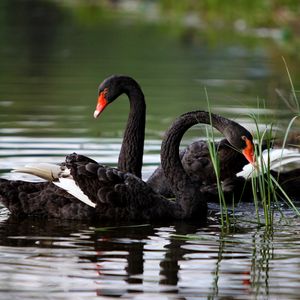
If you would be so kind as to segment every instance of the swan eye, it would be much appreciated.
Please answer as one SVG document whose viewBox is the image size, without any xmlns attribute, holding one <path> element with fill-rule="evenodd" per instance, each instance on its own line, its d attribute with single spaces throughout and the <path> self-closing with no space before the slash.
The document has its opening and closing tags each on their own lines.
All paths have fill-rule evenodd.
<svg viewBox="0 0 300 300">
<path fill-rule="evenodd" d="M 99 93 L 103 95 L 102 96 L 106 99 L 107 98 L 108 90 L 110 89 L 107 88 L 103 88 L 105 89 L 101 92 Z"/>
<path fill-rule="evenodd" d="M 245 135 L 241 136 L 241 138 L 244 142 L 243 145 L 244 143 L 243 148 L 248 146 L 249 143 L 251 143 L 251 140 L 245 136 L 243 136 Z"/>
</svg>

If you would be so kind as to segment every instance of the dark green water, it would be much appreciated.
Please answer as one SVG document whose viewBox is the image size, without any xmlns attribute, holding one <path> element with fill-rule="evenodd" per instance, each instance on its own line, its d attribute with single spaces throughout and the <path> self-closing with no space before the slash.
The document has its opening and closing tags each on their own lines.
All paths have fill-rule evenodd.
<svg viewBox="0 0 300 300">
<path fill-rule="evenodd" d="M 75 5 L 60 5 L 58 1 L 29 1 L 3 0 L 0 5 L 0 171 L 4 177 L 16 178 L 20 176 L 8 172 L 13 167 L 37 161 L 62 162 L 65 155 L 75 151 L 87 155 L 103 163 L 112 165 L 116 164 L 129 109 L 127 98 L 123 97 L 106 110 L 99 120 L 95 121 L 92 117 L 96 102 L 98 84 L 106 77 L 115 73 L 131 75 L 139 81 L 145 93 L 147 104 L 146 142 L 143 172 L 145 179 L 159 163 L 160 142 L 163 132 L 175 117 L 184 112 L 196 109 L 207 109 L 206 89 L 212 110 L 239 121 L 252 131 L 255 127 L 249 113 L 258 114 L 262 129 L 271 122 L 283 128 L 293 115 L 275 92 L 277 88 L 289 93 L 290 86 L 281 56 L 285 56 L 274 41 L 257 38 L 241 38 L 234 33 L 229 37 L 219 33 L 213 39 L 204 32 L 190 34 L 189 30 L 171 27 L 133 14 L 102 9 L 97 6 L 80 8 Z M 300 286 L 299 221 L 288 209 L 289 223 L 281 222 L 278 215 L 274 229 L 258 228 L 248 221 L 254 221 L 254 208 L 241 206 L 237 211 L 238 227 L 222 233 L 217 216 L 213 215 L 206 229 L 189 223 L 147 224 L 103 224 L 77 223 L 58 220 L 13 220 L 4 208 L 0 208 L 0 299 L 85 299 L 119 297 L 127 299 L 229 299 L 298 299 Z M 297 69 L 299 62 L 287 58 L 296 89 L 300 78 Z M 197 127 L 185 136 L 185 144 L 196 138 L 205 136 L 205 131 Z"/>
</svg>

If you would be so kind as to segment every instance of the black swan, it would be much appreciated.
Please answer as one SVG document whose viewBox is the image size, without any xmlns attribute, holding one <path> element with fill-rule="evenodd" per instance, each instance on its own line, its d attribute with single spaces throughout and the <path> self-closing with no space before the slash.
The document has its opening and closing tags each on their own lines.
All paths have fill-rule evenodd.
<svg viewBox="0 0 300 300">
<path fill-rule="evenodd" d="M 141 173 L 144 143 L 145 119 L 145 113 L 146 107 L 144 99 L 144 95 L 138 83 L 132 78 L 125 76 L 111 76 L 106 79 L 99 85 L 98 94 L 98 103 L 93 117 L 98 117 L 108 103 L 113 101 L 123 93 L 127 94 L 130 102 L 130 111 L 128 119 L 133 121 L 127 123 L 118 162 L 118 168 L 122 171 L 131 173 L 141 178 Z M 0 178 L 0 201 L 15 215 L 40 215 L 39 209 L 43 205 L 50 205 L 51 207 L 46 208 L 46 212 L 52 210 L 52 215 L 58 217 L 62 216 L 65 218 L 84 218 L 90 214 L 91 208 L 87 205 L 83 205 L 71 195 L 64 190 L 50 182 L 29 182 L 8 180 Z M 46 169 L 50 167 L 43 163 L 43 169 L 33 169 L 19 168 L 25 172 L 36 175 L 49 181 L 57 179 L 62 170 L 58 166 L 54 169 Z M 54 200 L 60 208 L 65 205 L 64 213 L 62 209 L 56 209 L 56 206 L 51 206 Z M 75 203 L 70 203 L 73 199 Z"/>
<path fill-rule="evenodd" d="M 25 192 L 19 194 L 19 186 L 24 187 L 24 182 L 0 181 L 0 201 L 13 212 L 19 209 L 25 214 L 55 217 L 79 219 L 83 218 L 143 220 L 148 219 L 183 219 L 196 218 L 204 221 L 206 214 L 206 200 L 199 190 L 199 185 L 192 182 L 184 170 L 179 157 L 179 147 L 182 136 L 188 128 L 198 123 L 211 124 L 217 129 L 223 133 L 233 146 L 242 151 L 252 142 L 252 136 L 240 125 L 223 117 L 202 111 L 197 111 L 184 114 L 178 118 L 168 130 L 162 143 L 161 157 L 162 167 L 176 197 L 176 201 L 172 201 L 154 192 L 150 186 L 135 175 L 113 168 L 105 167 L 86 157 L 76 154 L 72 154 L 66 157 L 66 166 L 70 171 L 73 178 L 76 183 L 95 205 L 94 209 L 62 191 L 58 197 L 55 185 L 49 184 L 47 188 L 42 191 L 45 197 L 40 197 L 41 192 L 35 197 L 35 191 L 29 195 Z M 11 187 L 2 189 L 5 183 Z M 54 192 L 51 196 L 51 191 L 55 186 Z"/>
<path fill-rule="evenodd" d="M 199 140 L 194 142 L 187 146 L 184 150 L 180 151 L 180 158 L 185 171 L 190 177 L 193 182 L 198 182 L 205 188 L 211 189 L 216 184 L 217 180 L 210 154 L 208 145 L 206 141 Z M 219 160 L 220 173 L 219 173 L 221 181 L 227 180 L 228 181 L 236 176 L 237 173 L 249 162 L 243 154 L 232 147 L 226 139 L 223 139 L 219 142 L 215 142 L 214 146 L 218 154 Z M 170 197 L 174 196 L 168 181 L 164 175 L 163 169 L 160 165 L 149 178 L 146 182 L 158 193 Z"/>
</svg>

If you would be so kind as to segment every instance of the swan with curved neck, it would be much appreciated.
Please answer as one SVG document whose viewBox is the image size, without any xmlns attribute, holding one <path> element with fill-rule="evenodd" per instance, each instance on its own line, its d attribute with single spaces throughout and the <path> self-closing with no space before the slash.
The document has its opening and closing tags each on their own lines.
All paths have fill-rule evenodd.
<svg viewBox="0 0 300 300">
<path fill-rule="evenodd" d="M 180 115 L 166 132 L 164 139 L 162 143 L 161 154 L 162 167 L 176 197 L 176 201 L 171 201 L 161 195 L 154 192 L 152 188 L 139 178 L 128 173 L 121 172 L 116 169 L 105 167 L 89 161 L 86 157 L 75 154 L 69 155 L 66 160 L 67 167 L 69 168 L 74 179 L 83 191 L 96 205 L 96 215 L 101 218 L 118 219 L 122 218 L 129 219 L 195 219 L 206 220 L 207 206 L 206 199 L 200 191 L 198 183 L 193 183 L 182 166 L 179 154 L 179 147 L 183 134 L 192 126 L 199 123 L 210 124 L 210 117 L 209 113 L 202 111 L 195 111 Z M 246 146 L 245 138 L 252 142 L 252 138 L 248 131 L 234 122 L 217 115 L 211 114 L 211 118 L 213 126 L 224 133 L 225 137 L 231 141 L 232 145 L 243 150 Z M 234 128 L 236 133 L 238 128 L 239 136 L 232 136 L 231 132 Z"/>
</svg>

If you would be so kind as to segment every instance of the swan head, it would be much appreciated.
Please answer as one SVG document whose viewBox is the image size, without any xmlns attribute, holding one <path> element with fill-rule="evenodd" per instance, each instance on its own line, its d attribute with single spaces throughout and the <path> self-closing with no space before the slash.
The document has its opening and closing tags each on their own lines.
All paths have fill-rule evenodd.
<svg viewBox="0 0 300 300">
<path fill-rule="evenodd" d="M 111 103 L 116 99 L 122 94 L 124 93 L 129 95 L 131 91 L 137 87 L 139 88 L 138 84 L 134 79 L 128 76 L 122 75 L 112 75 L 104 80 L 99 86 L 98 91 L 98 97 L 97 102 L 96 109 L 94 113 L 94 118 L 97 118 L 106 107 L 107 105 Z"/>
<path fill-rule="evenodd" d="M 109 103 L 113 101 L 114 100 L 110 100 L 111 88 L 111 80 L 107 79 L 100 84 L 100 85 L 98 89 L 98 96 L 96 108 L 94 114 L 94 118 L 97 118 Z"/>
<path fill-rule="evenodd" d="M 225 131 L 224 134 L 227 139 L 232 146 L 242 153 L 249 163 L 253 164 L 254 166 L 255 162 L 255 147 L 253 142 L 253 138 L 250 132 L 240 125 L 236 123 L 235 122 L 233 126 L 228 126 Z"/>
<path fill-rule="evenodd" d="M 98 96 L 96 108 L 94 114 L 94 118 L 97 118 L 105 108 L 106 107 L 108 103 L 107 98 L 107 88 L 100 93 L 99 94 Z"/>
</svg>

